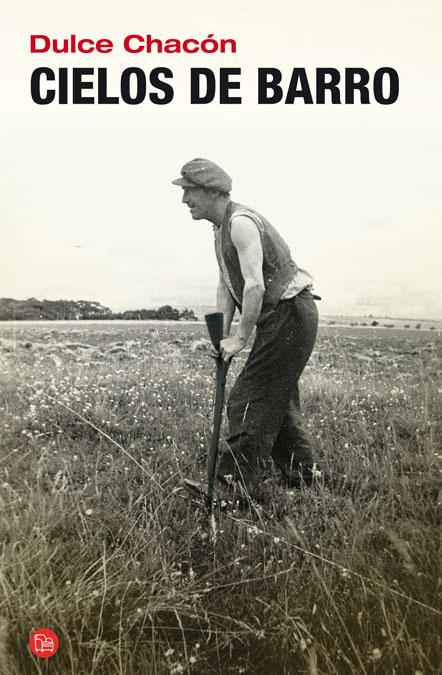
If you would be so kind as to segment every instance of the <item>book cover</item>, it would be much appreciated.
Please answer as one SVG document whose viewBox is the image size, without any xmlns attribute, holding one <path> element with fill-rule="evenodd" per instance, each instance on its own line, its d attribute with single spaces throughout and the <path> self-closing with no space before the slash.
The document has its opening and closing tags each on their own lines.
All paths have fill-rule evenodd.
<svg viewBox="0 0 442 675">
<path fill-rule="evenodd" d="M 4 673 L 140 674 L 145 673 L 436 673 L 440 657 L 437 560 L 440 517 L 440 337 L 442 306 L 440 259 L 440 4 L 432 0 L 352 1 L 201 2 L 130 3 L 40 0 L 6 8 L 2 30 L 2 174 L 0 275 L 1 447 L 0 667 Z M 189 212 L 183 188 L 172 183 L 195 157 L 213 161 L 232 178 L 231 198 L 269 219 L 288 246 L 297 265 L 311 275 L 320 318 L 318 339 L 300 382 L 303 424 L 314 451 L 314 484 L 271 488 L 270 500 L 255 509 L 214 510 L 212 518 L 182 490 L 183 478 L 204 480 L 213 426 L 214 367 L 203 315 L 216 309 L 219 278 L 212 223 Z M 227 396 L 250 353 L 253 335 L 233 360 L 227 379 Z M 269 456 L 269 477 L 277 473 Z"/>
</svg>

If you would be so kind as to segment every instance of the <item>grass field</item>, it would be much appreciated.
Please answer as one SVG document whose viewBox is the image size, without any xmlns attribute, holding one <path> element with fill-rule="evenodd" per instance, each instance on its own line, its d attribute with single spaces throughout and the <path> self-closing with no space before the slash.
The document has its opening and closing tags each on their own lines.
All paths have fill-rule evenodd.
<svg viewBox="0 0 442 675">
<path fill-rule="evenodd" d="M 442 624 L 441 587 L 441 344 L 439 331 L 323 327 L 302 381 L 303 412 L 322 473 L 313 488 L 286 493 L 277 489 L 264 512 L 217 514 L 218 533 L 215 541 L 203 512 L 184 498 L 179 486 L 183 476 L 196 476 L 204 470 L 211 425 L 214 366 L 203 345 L 193 343 L 204 336 L 204 326 L 133 323 L 76 324 L 4 324 L 0 326 L 1 393 L 0 502 L 2 508 L 0 570 L 0 665 L 2 675 L 49 673 L 80 675 L 209 674 L 426 674 L 440 672 Z M 32 656 L 27 645 L 30 633 L 39 627 L 51 627 L 62 640 L 58 653 L 48 660 Z M 242 356 L 233 364 L 229 383 L 241 367 Z"/>
</svg>

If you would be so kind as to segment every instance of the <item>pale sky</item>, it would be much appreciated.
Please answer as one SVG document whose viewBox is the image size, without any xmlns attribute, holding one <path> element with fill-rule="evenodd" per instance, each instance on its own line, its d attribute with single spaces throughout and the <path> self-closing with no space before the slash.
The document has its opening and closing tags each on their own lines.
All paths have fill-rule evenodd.
<svg viewBox="0 0 442 675">
<path fill-rule="evenodd" d="M 233 178 L 232 198 L 263 213 L 288 241 L 295 261 L 314 275 L 316 291 L 324 298 L 319 310 L 328 314 L 365 314 L 437 318 L 442 317 L 441 242 L 441 2 L 401 0 L 271 1 L 207 3 L 201 0 L 159 2 L 82 0 L 67 4 L 54 0 L 20 1 L 3 13 L 1 48 L 2 104 L 0 108 L 2 183 L 0 210 L 0 297 L 97 300 L 115 310 L 172 304 L 178 307 L 206 307 L 214 302 L 217 276 L 211 225 L 205 221 L 193 222 L 181 201 L 181 189 L 170 184 L 187 160 L 204 156 L 220 164 Z M 122 69 L 134 65 L 147 71 L 163 65 L 173 70 L 174 101 L 162 107 L 147 101 L 139 105 L 36 105 L 29 96 L 31 71 L 39 67 L 107 67 L 110 94 L 116 95 Z M 305 67 L 313 93 L 316 67 L 364 67 L 372 74 L 383 65 L 396 68 L 400 78 L 400 97 L 394 105 L 353 105 L 257 104 L 257 67 L 275 67 L 282 71 L 285 93 L 294 67 Z M 189 105 L 190 67 L 240 67 L 242 105 Z M 130 33 L 166 38 L 235 38 L 238 54 L 125 54 L 121 42 Z M 80 37 L 111 38 L 116 46 L 112 54 L 29 54 L 29 37 L 31 33 L 63 38 L 75 33 Z"/>
</svg>

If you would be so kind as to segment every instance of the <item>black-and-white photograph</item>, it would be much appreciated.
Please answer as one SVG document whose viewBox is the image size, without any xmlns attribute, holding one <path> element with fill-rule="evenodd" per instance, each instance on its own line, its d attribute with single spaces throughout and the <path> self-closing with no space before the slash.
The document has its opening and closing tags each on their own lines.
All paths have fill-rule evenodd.
<svg viewBox="0 0 442 675">
<path fill-rule="evenodd" d="M 69 7 L 52 0 L 32 1 L 5 9 L 3 31 L 0 256 L 0 675 L 299 675 L 429 675 L 441 672 L 442 348 L 440 38 L 442 11 L 437 1 L 387 0 L 383 2 L 304 0 L 211 5 L 200 1 L 157 3 L 78 0 Z"/>
</svg>

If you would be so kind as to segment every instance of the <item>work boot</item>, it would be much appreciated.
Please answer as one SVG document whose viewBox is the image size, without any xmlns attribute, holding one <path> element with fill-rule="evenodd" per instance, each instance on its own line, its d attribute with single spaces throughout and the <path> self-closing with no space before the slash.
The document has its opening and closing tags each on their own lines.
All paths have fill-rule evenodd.
<svg viewBox="0 0 442 675">
<path fill-rule="evenodd" d="M 288 489 L 300 489 L 308 487 L 311 487 L 315 480 L 319 479 L 323 473 L 318 469 L 316 463 L 311 466 L 304 466 L 298 471 L 292 471 L 290 475 L 284 474 L 275 477 L 271 477 L 265 480 L 265 483 L 269 485 L 278 486 Z"/>
</svg>

